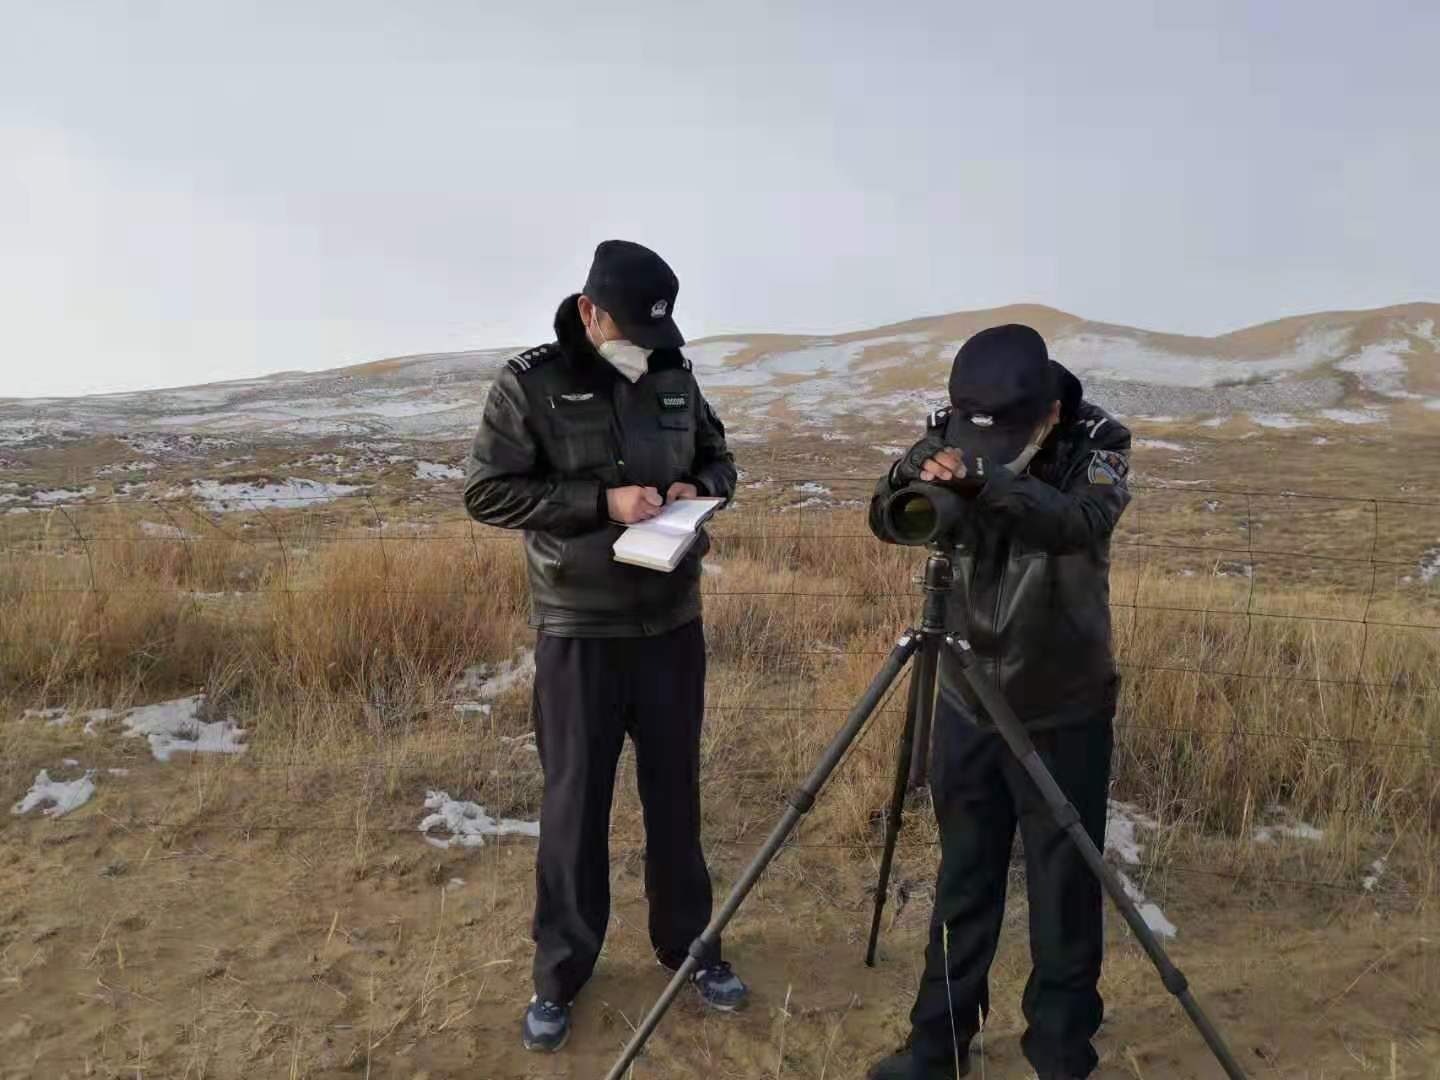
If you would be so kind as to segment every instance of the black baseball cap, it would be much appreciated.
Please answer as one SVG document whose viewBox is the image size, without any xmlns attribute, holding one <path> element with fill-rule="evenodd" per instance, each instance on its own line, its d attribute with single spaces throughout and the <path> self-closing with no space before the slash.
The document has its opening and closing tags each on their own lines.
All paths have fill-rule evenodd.
<svg viewBox="0 0 1440 1080">
<path fill-rule="evenodd" d="M 1017 458 L 1060 393 L 1058 366 L 1049 358 L 1044 338 L 1031 327 L 1019 324 L 1008 324 L 985 329 L 967 339 L 956 354 L 948 383 L 952 409 L 944 437 L 949 444 L 1004 464 Z"/>
<path fill-rule="evenodd" d="M 628 340 L 641 347 L 650 349 L 677 348 L 684 344 L 684 337 L 672 317 L 678 290 L 678 277 L 658 254 L 639 244 L 622 240 L 607 240 L 597 246 L 583 292 L 615 321 Z"/>
</svg>

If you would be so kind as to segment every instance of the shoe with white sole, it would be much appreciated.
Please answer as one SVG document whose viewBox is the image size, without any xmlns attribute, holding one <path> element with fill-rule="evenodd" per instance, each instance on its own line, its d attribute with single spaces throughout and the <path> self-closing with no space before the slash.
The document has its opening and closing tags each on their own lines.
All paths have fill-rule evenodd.
<svg viewBox="0 0 1440 1080">
<path fill-rule="evenodd" d="M 731 1012 L 741 1007 L 748 998 L 748 987 L 733 971 L 727 961 L 720 961 L 710 966 L 697 970 L 691 977 L 692 984 L 696 986 L 701 998 L 708 1007 L 723 1012 Z"/>
<path fill-rule="evenodd" d="M 570 1006 L 541 1000 L 537 996 L 532 998 L 526 1010 L 522 1024 L 522 1043 L 527 1051 L 556 1052 L 562 1048 L 570 1034 Z"/>
</svg>

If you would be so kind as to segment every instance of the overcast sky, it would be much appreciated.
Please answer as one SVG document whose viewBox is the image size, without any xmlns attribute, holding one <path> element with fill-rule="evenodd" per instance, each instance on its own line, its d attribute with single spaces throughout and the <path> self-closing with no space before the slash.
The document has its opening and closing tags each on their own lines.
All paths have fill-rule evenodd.
<svg viewBox="0 0 1440 1080">
<path fill-rule="evenodd" d="M 962 4 L 727 0 L 723 3 L 450 0 L 273 2 L 0 0 L 0 395 L 64 394 L 191 383 L 424 351 L 534 344 L 548 339 L 555 302 L 579 286 L 596 242 L 617 235 L 655 246 L 680 274 L 677 320 L 691 338 L 736 331 L 832 332 L 947 311 L 1028 300 L 1148 328 L 1208 335 L 1299 312 L 1440 298 L 1440 11 L 1435 4 L 1265 3 Z"/>
</svg>

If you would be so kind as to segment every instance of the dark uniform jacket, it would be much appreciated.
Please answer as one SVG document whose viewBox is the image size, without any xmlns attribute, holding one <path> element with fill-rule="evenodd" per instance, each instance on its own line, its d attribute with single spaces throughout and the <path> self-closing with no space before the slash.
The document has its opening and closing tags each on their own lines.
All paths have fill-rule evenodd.
<svg viewBox="0 0 1440 1080">
<path fill-rule="evenodd" d="M 658 350 L 650 355 L 648 372 L 632 385 L 589 345 L 572 295 L 561 303 L 554 322 L 558 341 L 526 351 L 507 362 L 492 385 L 467 464 L 464 504 L 475 521 L 524 531 L 531 600 L 531 626 L 553 635 L 585 637 L 654 636 L 683 625 L 701 615 L 700 564 L 710 542 L 704 531 L 675 570 L 667 573 L 615 562 L 611 547 L 624 529 L 609 521 L 605 490 L 630 484 L 655 487 L 663 496 L 674 481 L 692 482 L 703 495 L 732 498 L 737 475 L 720 420 L 702 396 L 688 362 L 679 350 Z"/>
<path fill-rule="evenodd" d="M 956 537 L 954 587 L 949 599 L 947 626 L 967 639 L 1026 727 L 1044 728 L 1111 717 L 1115 707 L 1119 681 L 1112 652 L 1108 578 L 1110 535 L 1130 499 L 1127 480 L 1131 433 L 1100 408 L 1083 400 L 1080 380 L 1064 372 L 1061 420 L 1025 473 L 1015 476 L 999 469 L 977 496 Z M 951 653 L 943 650 L 939 682 L 947 703 L 978 723 L 988 722 Z M 870 513 L 871 528 L 882 540 L 881 507 L 897 488 L 888 475 L 877 486 Z M 927 433 L 943 436 L 950 417 L 948 408 L 932 415 Z"/>
</svg>

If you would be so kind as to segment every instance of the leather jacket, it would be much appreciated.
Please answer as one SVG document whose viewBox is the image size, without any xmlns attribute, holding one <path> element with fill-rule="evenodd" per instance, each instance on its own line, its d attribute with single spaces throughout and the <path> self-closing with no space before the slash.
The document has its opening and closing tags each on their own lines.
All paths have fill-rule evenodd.
<svg viewBox="0 0 1440 1080">
<path fill-rule="evenodd" d="M 592 348 L 583 330 L 574 295 L 561 302 L 555 321 L 557 341 L 525 351 L 506 363 L 493 383 L 467 463 L 464 499 L 469 516 L 488 525 L 523 530 L 531 604 L 530 626 L 550 634 L 579 637 L 635 637 L 661 634 L 701 616 L 700 563 L 710 544 L 704 530 L 680 564 L 669 574 L 614 561 L 611 547 L 624 529 L 608 520 L 606 489 L 629 485 L 653 486 L 663 495 L 676 480 L 693 483 L 703 495 L 732 498 L 737 475 L 722 424 L 702 394 L 681 350 L 658 350 L 650 355 L 648 372 L 632 385 Z"/>
<path fill-rule="evenodd" d="M 947 626 L 967 638 L 984 668 L 1028 728 L 1041 729 L 1080 722 L 1109 720 L 1115 710 L 1119 680 L 1112 652 L 1109 595 L 1109 543 L 1113 529 L 1131 498 L 1127 483 L 1131 433 L 1099 407 L 1083 400 L 1080 380 L 1064 372 L 1061 420 L 1027 470 L 1015 476 L 1001 469 L 975 497 L 953 540 L 954 587 L 947 604 Z M 952 654 L 942 649 L 939 682 L 944 703 L 979 725 L 989 723 Z M 883 502 L 899 488 L 889 474 L 878 483 L 869 513 L 872 532 L 889 543 L 880 525 Z M 926 434 L 944 436 L 949 409 L 932 414 Z"/>
</svg>

